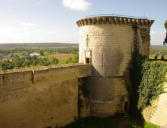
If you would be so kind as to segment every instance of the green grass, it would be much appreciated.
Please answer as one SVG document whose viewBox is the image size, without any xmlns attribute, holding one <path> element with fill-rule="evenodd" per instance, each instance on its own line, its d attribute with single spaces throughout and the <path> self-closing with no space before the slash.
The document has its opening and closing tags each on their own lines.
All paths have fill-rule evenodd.
<svg viewBox="0 0 167 128">
<path fill-rule="evenodd" d="M 159 127 L 153 124 L 146 122 L 144 124 L 144 128 L 159 128 Z"/>
<path fill-rule="evenodd" d="M 130 124 L 126 127 L 124 128 L 160 128 L 160 127 L 155 125 L 151 123 L 146 122 L 142 120 L 135 120 L 131 119 L 131 124 Z"/>
<path fill-rule="evenodd" d="M 101 118 L 93 117 L 89 116 L 91 117 L 87 117 L 76 121 L 70 124 L 69 124 L 63 128 L 159 128 L 159 127 L 154 125 L 150 123 L 145 122 L 141 120 L 137 120 L 125 118 L 110 118 L 112 117 L 106 118 Z"/>
</svg>

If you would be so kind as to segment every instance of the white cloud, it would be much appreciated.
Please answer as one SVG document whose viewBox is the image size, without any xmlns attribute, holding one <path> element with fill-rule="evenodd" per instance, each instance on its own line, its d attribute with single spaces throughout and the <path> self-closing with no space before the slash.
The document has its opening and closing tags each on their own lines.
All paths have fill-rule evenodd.
<svg viewBox="0 0 167 128">
<path fill-rule="evenodd" d="M 151 44 L 154 45 L 162 45 L 165 37 L 166 36 L 165 33 L 167 32 L 163 31 L 151 31 Z"/>
<path fill-rule="evenodd" d="M 9 24 L 5 26 L 1 26 L 0 24 L 0 36 L 1 34 L 0 39 L 0 43 L 4 43 L 7 42 L 5 43 L 9 42 L 7 43 L 14 42 L 27 42 L 32 40 L 31 38 L 33 34 L 34 37 L 36 33 L 37 35 L 40 31 L 39 25 L 29 22 L 21 22 L 17 24 Z"/>
<path fill-rule="evenodd" d="M 29 27 L 35 27 L 39 25 L 29 22 L 22 22 L 21 21 L 20 26 Z"/>
<path fill-rule="evenodd" d="M 40 3 L 42 2 L 38 1 L 35 3 L 39 6 L 42 4 Z"/>
<path fill-rule="evenodd" d="M 91 3 L 85 0 L 62 0 L 62 2 L 65 8 L 66 7 L 72 9 L 70 10 L 75 10 L 84 11 L 88 10 L 88 9 L 91 4 Z"/>
</svg>

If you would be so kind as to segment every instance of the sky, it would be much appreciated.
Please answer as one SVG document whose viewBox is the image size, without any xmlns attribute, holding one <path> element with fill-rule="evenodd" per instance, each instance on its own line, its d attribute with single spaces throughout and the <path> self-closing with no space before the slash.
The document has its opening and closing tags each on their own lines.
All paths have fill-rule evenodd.
<svg viewBox="0 0 167 128">
<path fill-rule="evenodd" d="M 161 45 L 164 40 L 166 31 L 165 32 L 164 23 L 167 18 L 167 0 L 0 0 L 0 43 L 27 43 L 50 42 L 59 42 L 74 43 L 78 43 L 78 32 L 79 30 L 76 24 L 76 21 L 86 16 L 101 14 L 113 14 L 133 16 L 140 17 L 144 17 L 155 20 L 155 21 L 151 28 L 151 45 Z"/>
</svg>

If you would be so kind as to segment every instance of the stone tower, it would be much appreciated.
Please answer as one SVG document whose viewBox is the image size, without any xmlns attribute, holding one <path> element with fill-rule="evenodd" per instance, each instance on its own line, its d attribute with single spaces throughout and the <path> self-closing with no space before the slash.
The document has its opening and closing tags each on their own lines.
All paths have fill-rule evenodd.
<svg viewBox="0 0 167 128">
<path fill-rule="evenodd" d="M 90 63 L 92 66 L 92 74 L 89 80 L 88 85 L 90 94 L 91 108 L 91 115 L 103 117 L 106 116 L 111 116 L 118 112 L 119 113 L 126 113 L 128 108 L 128 92 L 126 88 L 126 79 L 128 74 L 128 70 L 130 63 L 131 57 L 135 47 L 139 47 L 138 48 L 141 54 L 148 56 L 149 52 L 150 42 L 150 27 L 154 20 L 150 20 L 141 18 L 139 19 L 130 17 L 110 16 L 97 16 L 91 17 L 84 18 L 76 22 L 79 27 L 79 63 Z"/>
</svg>

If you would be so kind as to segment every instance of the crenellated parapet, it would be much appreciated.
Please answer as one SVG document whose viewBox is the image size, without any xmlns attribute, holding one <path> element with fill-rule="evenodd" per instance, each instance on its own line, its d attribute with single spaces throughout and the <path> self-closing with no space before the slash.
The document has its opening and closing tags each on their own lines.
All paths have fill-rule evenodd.
<svg viewBox="0 0 167 128">
<path fill-rule="evenodd" d="M 81 26 L 88 25 L 103 24 L 119 24 L 134 25 L 147 26 L 151 26 L 153 24 L 154 20 L 145 19 L 135 18 L 124 17 L 114 16 L 94 16 L 96 17 L 91 17 L 80 19 L 82 20 L 77 21 L 77 25 L 80 27 Z"/>
</svg>

